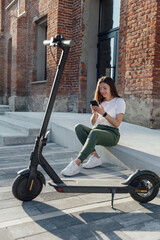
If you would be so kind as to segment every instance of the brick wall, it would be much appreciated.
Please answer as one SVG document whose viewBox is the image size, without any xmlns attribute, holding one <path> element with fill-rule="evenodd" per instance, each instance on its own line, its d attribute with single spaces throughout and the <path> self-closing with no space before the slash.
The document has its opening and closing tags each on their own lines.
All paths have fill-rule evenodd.
<svg viewBox="0 0 160 240">
<path fill-rule="evenodd" d="M 11 84 L 11 93 L 12 95 L 16 95 L 16 88 L 17 70 L 17 63 L 16 59 L 17 45 L 17 1 L 14 6 L 11 6 L 8 10 L 6 9 L 8 1 L 5 1 L 4 7 L 3 12 L 4 10 L 4 15 L 3 19 L 4 23 L 4 40 L 3 45 L 4 49 L 4 53 L 3 57 L 4 61 L 4 76 L 3 74 L 4 80 L 4 102 L 7 103 L 7 99 L 8 97 L 7 93 L 8 77 L 8 42 L 11 37 L 12 39 L 13 44 L 12 47 L 12 65 Z"/>
<path fill-rule="evenodd" d="M 72 1 L 70 0 L 66 0 L 64 1 L 57 1 L 57 4 L 53 7 L 49 9 L 50 21 L 49 19 L 48 26 L 48 38 L 49 38 L 56 35 L 57 33 L 62 35 L 65 39 L 72 39 Z M 57 103 L 55 111 L 56 110 L 63 110 L 61 109 L 67 110 L 68 98 L 68 96 L 72 90 L 70 74 L 69 70 L 71 69 L 72 60 L 71 56 L 71 52 L 70 50 L 63 74 L 63 77 L 61 81 L 60 87 L 58 91 L 57 98 Z M 56 68 L 57 67 L 50 52 L 48 51 L 49 72 L 46 74 L 48 74 L 47 95 L 50 91 L 50 90 L 53 80 L 55 74 Z M 54 54 L 56 59 L 59 60 L 60 55 L 62 50 L 58 49 L 53 49 Z M 55 22 L 55 26 L 53 28 L 52 24 L 54 18 Z M 53 5 L 51 0 L 50 4 Z"/>
<path fill-rule="evenodd" d="M 57 34 L 62 34 L 67 39 L 72 39 L 75 43 L 74 47 L 70 50 L 58 93 L 56 99 L 54 110 L 59 111 L 63 111 L 86 112 L 86 101 L 87 71 L 84 62 L 81 62 L 81 51 L 84 26 L 83 21 L 83 6 L 85 1 L 67 0 L 64 1 L 56 0 L 27 1 L 23 0 L 19 7 L 19 14 L 20 14 L 26 11 L 25 15 L 20 17 L 17 15 L 18 5 L 17 1 L 5 11 L 5 40 L 7 43 L 7 38 L 10 34 L 13 43 L 12 56 L 12 79 L 11 92 L 12 96 L 23 97 L 27 98 L 23 100 L 27 103 L 25 109 L 36 111 L 42 110 L 45 107 L 47 98 L 48 98 L 57 66 L 52 57 L 49 48 L 47 48 L 47 82 L 36 82 L 36 67 L 35 63 L 36 55 L 36 23 L 42 18 L 47 16 L 47 23 L 48 27 L 47 34 L 47 38 L 49 39 Z M 52 49 L 55 56 L 58 62 L 61 53 L 60 49 Z M 7 84 L 7 56 L 6 54 L 5 63 L 4 79 Z M 13 106 L 12 110 L 21 110 L 15 107 L 15 109 Z M 7 54 L 7 46 L 5 51 Z M 8 89 L 6 85 L 4 89 Z M 10 101 L 14 101 L 12 97 Z"/>
<path fill-rule="evenodd" d="M 3 22 L 2 15 L 3 15 L 2 8 L 3 10 L 2 0 L 0 0 L 0 104 L 4 103 L 3 102 L 2 95 L 3 97 L 3 67 L 4 69 L 3 64 L 3 24 L 2 20 Z"/>
<path fill-rule="evenodd" d="M 47 26 L 48 24 L 47 37 L 49 39 L 57 34 L 61 34 L 67 39 L 72 39 L 75 44 L 70 50 L 60 86 L 56 99 L 54 111 L 63 111 L 86 112 L 87 68 L 87 33 L 86 29 L 87 21 L 87 16 L 89 9 L 84 13 L 87 1 L 83 0 L 45 0 L 29 1 L 22 0 L 19 10 L 20 17 L 17 13 L 18 7 L 18 1 L 15 1 L 8 9 L 4 9 L 3 19 L 0 9 L 0 65 L 5 64 L 0 70 L 0 94 L 3 95 L 3 104 L 7 95 L 7 71 L 8 67 L 7 52 L 7 42 L 11 36 L 13 45 L 12 50 L 12 67 L 10 104 L 13 104 L 12 110 L 25 110 L 40 111 L 44 110 L 50 91 L 57 66 L 52 57 L 49 48 L 47 48 L 47 77 L 46 81 L 36 82 L 36 66 L 35 62 L 36 56 L 36 23 L 47 16 Z M 156 0 L 149 0 L 145 1 L 137 0 L 121 0 L 120 28 L 119 33 L 119 53 L 118 76 L 118 89 L 120 93 L 126 100 L 127 106 L 126 121 L 154 128 L 160 127 L 160 82 L 159 78 L 160 64 L 160 52 L 159 48 L 160 44 L 160 2 Z M 57 61 L 60 56 L 60 49 L 54 48 L 53 52 Z M 4 24 L 4 38 L 2 35 L 2 19 Z M 7 7 L 6 1 L 3 1 Z"/>
<path fill-rule="evenodd" d="M 47 81 L 42 83 L 38 82 L 36 84 L 36 72 L 35 63 L 36 47 L 35 40 L 36 22 L 45 16 L 47 16 L 47 23 L 48 27 L 47 32 L 47 38 L 49 39 L 57 34 L 57 33 L 63 35 L 67 39 L 72 39 L 75 43 L 74 47 L 70 50 L 63 75 L 56 99 L 54 110 L 59 111 L 64 111 L 85 112 L 86 106 L 85 107 L 86 85 L 86 73 L 84 78 L 84 64 L 80 62 L 82 40 L 83 22 L 82 23 L 81 1 L 66 0 L 64 1 L 56 1 L 48 0 L 45 5 L 43 1 L 37 1 L 31 4 L 29 2 L 27 6 L 30 6 L 27 16 L 28 28 L 28 33 L 27 38 L 33 40 L 28 43 L 28 73 L 29 71 L 28 80 L 29 84 L 28 85 L 28 108 L 32 110 L 38 110 L 42 109 L 43 102 L 49 95 L 55 73 L 57 67 L 50 52 L 49 48 L 47 48 Z M 56 59 L 58 61 L 61 53 L 60 49 L 53 48 L 52 50 Z M 81 71 L 81 65 L 83 69 Z"/>
<path fill-rule="evenodd" d="M 70 49 L 63 76 L 58 92 L 56 105 L 55 110 L 69 111 L 80 112 L 86 112 L 86 105 L 85 101 L 86 97 L 87 76 L 85 67 L 83 62 L 80 62 L 82 42 L 83 32 L 83 14 L 82 10 L 83 6 L 81 1 L 65 0 L 67 1 L 59 1 L 55 4 L 53 9 L 53 3 L 51 1 L 51 7 L 49 9 L 49 13 L 50 19 L 48 23 L 48 38 L 58 33 L 62 35 L 67 39 L 72 39 L 74 42 L 74 47 Z M 48 74 L 47 94 L 49 93 L 50 89 L 56 69 L 56 66 L 51 55 L 48 50 L 48 69 L 47 76 Z M 60 51 L 54 51 L 55 56 L 59 59 Z M 52 23 L 54 18 L 56 22 L 54 29 Z M 56 15 L 58 11 L 58 16 Z"/>
<path fill-rule="evenodd" d="M 124 87 L 125 74 L 126 68 L 125 62 L 126 60 L 126 43 L 127 27 L 126 29 L 127 22 L 127 18 L 128 4 L 128 0 L 122 0 L 121 3 L 121 8 L 120 12 L 121 12 L 120 16 L 120 20 L 119 37 L 119 52 L 118 69 L 118 78 L 117 85 L 118 91 L 123 97 L 124 93 L 123 94 Z"/>
<path fill-rule="evenodd" d="M 153 96 L 152 105 L 153 103 L 152 117 L 151 122 L 152 120 L 152 125 L 155 127 L 160 128 L 160 1 L 157 1 L 156 5 L 157 5 L 156 23 L 156 27 L 155 48 L 155 57 L 154 61 L 153 78 Z"/>
<path fill-rule="evenodd" d="M 158 4 L 159 4 L 156 0 L 151 1 L 129 0 L 127 1 L 123 0 L 121 10 L 120 33 L 119 66 L 118 73 L 119 71 L 118 83 L 119 81 L 119 88 L 121 92 L 126 99 L 127 105 L 127 113 L 125 119 L 130 122 L 132 122 L 153 128 L 158 126 L 160 123 L 153 116 L 153 108 L 157 109 L 159 102 L 159 83 L 158 74 L 159 68 L 157 70 L 160 51 L 158 48 L 158 27 L 156 29 L 156 22 L 158 25 Z"/>
<path fill-rule="evenodd" d="M 26 96 L 27 90 L 27 74 L 26 67 L 28 62 L 27 59 L 27 48 L 28 40 L 26 37 L 27 25 L 27 21 L 26 17 L 20 17 L 22 18 L 18 18 L 17 27 L 17 53 L 16 57 L 17 67 L 16 72 L 17 70 L 16 83 L 16 95 L 19 96 Z"/>
<path fill-rule="evenodd" d="M 46 97 L 46 93 L 47 81 L 45 82 L 37 82 L 36 75 L 36 26 L 37 22 L 46 17 L 48 12 L 48 18 L 49 20 L 50 18 L 48 11 L 52 8 L 49 4 L 49 1 L 45 0 L 35 1 L 28 0 L 27 3 L 26 9 L 27 13 L 27 22 L 28 26 L 27 33 L 26 32 L 28 41 L 27 46 L 27 54 L 28 59 L 27 70 L 27 74 L 28 74 L 26 78 L 27 84 L 27 106 L 28 110 L 35 111 L 40 111 L 44 110 L 43 107 L 44 102 Z M 47 70 L 49 70 L 49 63 L 48 61 Z M 53 27 L 55 25 L 54 20 L 52 23 Z M 53 5 L 55 5 L 57 1 L 56 2 L 55 0 Z M 48 26 L 48 29 L 50 29 L 50 26 Z"/>
<path fill-rule="evenodd" d="M 72 37 L 74 41 L 75 45 L 73 50 L 72 53 L 72 66 L 73 72 L 71 78 L 73 79 L 71 80 L 72 84 L 73 92 L 77 95 L 78 105 L 78 112 L 82 113 L 86 111 L 86 99 L 87 79 L 87 67 L 86 67 L 84 62 L 81 61 L 82 48 L 83 40 L 84 28 L 85 28 L 83 20 L 83 13 L 85 1 L 78 1 L 74 0 L 73 3 L 73 24 Z"/>
</svg>

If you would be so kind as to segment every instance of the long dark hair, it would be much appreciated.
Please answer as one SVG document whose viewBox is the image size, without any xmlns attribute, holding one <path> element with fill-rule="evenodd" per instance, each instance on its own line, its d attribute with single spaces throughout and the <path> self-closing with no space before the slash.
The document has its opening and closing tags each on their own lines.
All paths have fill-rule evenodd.
<svg viewBox="0 0 160 240">
<path fill-rule="evenodd" d="M 120 96 L 118 94 L 117 90 L 115 86 L 114 80 L 110 77 L 102 76 L 104 77 L 101 77 L 98 81 L 97 86 L 95 92 L 94 98 L 98 103 L 102 103 L 104 101 L 104 97 L 102 95 L 99 90 L 99 86 L 101 83 L 105 83 L 109 85 L 110 87 L 111 95 L 112 97 L 116 97 L 120 98 Z"/>
</svg>

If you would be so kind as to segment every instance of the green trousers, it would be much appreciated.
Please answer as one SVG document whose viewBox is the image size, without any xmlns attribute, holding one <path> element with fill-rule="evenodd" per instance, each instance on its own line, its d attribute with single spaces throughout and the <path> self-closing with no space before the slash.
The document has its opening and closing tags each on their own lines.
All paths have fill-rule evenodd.
<svg viewBox="0 0 160 240">
<path fill-rule="evenodd" d="M 83 146 L 82 150 L 79 153 L 79 154 L 77 158 L 81 160 L 83 162 L 91 153 L 95 151 L 95 146 L 98 145 L 105 146 L 103 147 L 113 146 L 117 144 L 119 140 L 120 136 L 119 129 L 117 128 L 112 127 L 103 125 L 98 125 L 95 127 L 93 129 L 81 124 L 77 124 L 75 127 L 75 131 L 77 136 L 79 140 Z"/>
</svg>

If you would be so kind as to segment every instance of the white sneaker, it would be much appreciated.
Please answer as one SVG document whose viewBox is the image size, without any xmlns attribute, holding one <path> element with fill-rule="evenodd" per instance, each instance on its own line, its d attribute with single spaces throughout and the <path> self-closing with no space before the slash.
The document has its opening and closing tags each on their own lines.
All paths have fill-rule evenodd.
<svg viewBox="0 0 160 240">
<path fill-rule="evenodd" d="M 65 176 L 73 176 L 79 173 L 80 171 L 80 167 L 74 162 L 76 161 L 71 161 L 68 166 L 61 171 L 61 174 Z"/>
<path fill-rule="evenodd" d="M 93 155 L 91 155 L 91 156 L 87 162 L 82 165 L 83 168 L 93 168 L 99 166 L 103 165 L 102 164 L 102 160 L 101 159 L 96 157 Z"/>
</svg>

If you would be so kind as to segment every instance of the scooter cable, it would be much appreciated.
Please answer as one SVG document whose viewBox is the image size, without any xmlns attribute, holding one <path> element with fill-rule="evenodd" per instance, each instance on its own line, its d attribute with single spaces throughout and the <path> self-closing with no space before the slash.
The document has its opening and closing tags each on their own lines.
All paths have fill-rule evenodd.
<svg viewBox="0 0 160 240">
<path fill-rule="evenodd" d="M 55 57 L 51 49 L 51 47 L 49 48 L 52 56 L 57 66 L 58 66 L 58 62 Z"/>
</svg>

